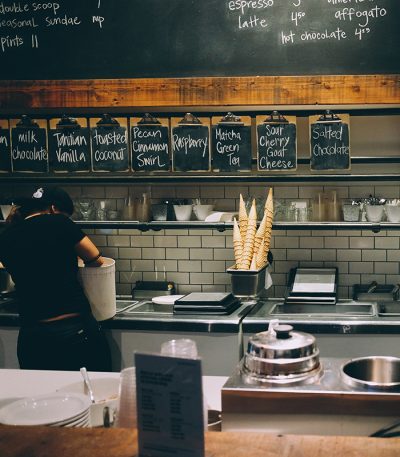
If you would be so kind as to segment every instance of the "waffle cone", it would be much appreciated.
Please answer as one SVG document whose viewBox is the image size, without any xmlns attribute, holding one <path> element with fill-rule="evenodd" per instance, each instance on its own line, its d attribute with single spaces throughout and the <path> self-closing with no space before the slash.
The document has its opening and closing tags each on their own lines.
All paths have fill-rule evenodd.
<svg viewBox="0 0 400 457">
<path fill-rule="evenodd" d="M 236 220 L 236 218 L 234 218 L 233 239 L 234 253 L 236 265 L 240 263 L 242 257 L 243 249 L 243 244 L 238 224 Z"/>
<path fill-rule="evenodd" d="M 242 240 L 244 240 L 246 235 L 247 228 L 248 222 L 248 217 L 244 201 L 242 194 L 240 194 L 239 213 L 239 227 Z"/>
<path fill-rule="evenodd" d="M 264 234 L 264 244 L 263 253 L 266 259 L 270 248 L 272 232 L 273 216 L 274 209 L 273 204 L 273 191 L 270 187 L 264 210 L 264 215 L 266 215 L 266 224 Z"/>
<path fill-rule="evenodd" d="M 254 243 L 254 253 L 258 253 L 261 243 L 265 236 L 265 233 L 267 221 L 266 215 L 264 213 L 264 216 L 257 231 L 256 232 Z"/>
<path fill-rule="evenodd" d="M 256 265 L 257 269 L 259 269 L 263 267 L 267 262 L 267 257 L 265 254 L 264 250 L 265 240 L 263 239 L 260 244 L 259 249 L 256 254 Z"/>
<path fill-rule="evenodd" d="M 254 248 L 254 241 L 257 228 L 256 213 L 256 208 L 255 201 L 254 199 L 249 213 L 247 230 L 246 231 L 246 235 L 244 244 L 242 258 L 242 263 L 245 267 L 245 269 L 249 269 L 251 261 L 253 256 Z"/>
<path fill-rule="evenodd" d="M 268 194 L 265 204 L 264 208 L 264 212 L 266 213 L 270 212 L 269 213 L 273 214 L 274 209 L 273 204 L 273 192 L 272 188 L 270 188 Z"/>
<path fill-rule="evenodd" d="M 255 252 L 251 261 L 250 268 L 250 270 L 255 270 L 257 269 L 256 262 L 256 255 Z"/>
<path fill-rule="evenodd" d="M 257 268 L 261 268 L 262 265 L 260 265 L 264 258 L 264 246 L 265 242 L 264 239 L 262 239 L 258 250 L 256 254 L 257 255 L 256 260 L 256 262 Z"/>
</svg>

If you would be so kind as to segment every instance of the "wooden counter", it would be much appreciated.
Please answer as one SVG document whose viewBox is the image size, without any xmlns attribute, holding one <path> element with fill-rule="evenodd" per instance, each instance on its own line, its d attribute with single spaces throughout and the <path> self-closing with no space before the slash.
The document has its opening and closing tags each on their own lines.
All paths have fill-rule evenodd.
<svg viewBox="0 0 400 457">
<path fill-rule="evenodd" d="M 211 432 L 206 434 L 206 457 L 357 457 L 400 457 L 400 438 L 389 439 L 354 437 L 279 436 L 274 436 L 261 433 L 247 433 Z M 135 457 L 137 453 L 136 429 L 68 429 L 44 427 L 18 427 L 0 426 L 0 457 L 7 457 L 125 457 Z"/>
</svg>

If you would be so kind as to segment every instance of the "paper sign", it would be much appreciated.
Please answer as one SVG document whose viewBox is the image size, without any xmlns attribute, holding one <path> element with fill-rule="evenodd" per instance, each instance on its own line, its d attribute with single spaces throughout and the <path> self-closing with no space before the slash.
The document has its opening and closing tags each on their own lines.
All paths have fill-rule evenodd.
<svg viewBox="0 0 400 457">
<path fill-rule="evenodd" d="M 137 392 L 138 428 L 139 453 L 140 457 L 204 457 L 204 431 L 202 389 L 201 361 L 197 359 L 188 359 L 136 353 L 135 357 Z"/>
</svg>

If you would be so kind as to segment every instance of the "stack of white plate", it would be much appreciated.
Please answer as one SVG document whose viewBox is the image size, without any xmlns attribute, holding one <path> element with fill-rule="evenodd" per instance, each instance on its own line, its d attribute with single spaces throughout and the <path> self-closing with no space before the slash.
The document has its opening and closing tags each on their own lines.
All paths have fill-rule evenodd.
<svg viewBox="0 0 400 457">
<path fill-rule="evenodd" d="M 42 425 L 64 427 L 88 427 L 90 423 L 90 406 L 91 402 L 87 396 L 79 394 L 72 394 L 54 393 L 40 396 L 23 398 L 8 404 L 0 409 L 0 423 L 8 425 Z"/>
</svg>

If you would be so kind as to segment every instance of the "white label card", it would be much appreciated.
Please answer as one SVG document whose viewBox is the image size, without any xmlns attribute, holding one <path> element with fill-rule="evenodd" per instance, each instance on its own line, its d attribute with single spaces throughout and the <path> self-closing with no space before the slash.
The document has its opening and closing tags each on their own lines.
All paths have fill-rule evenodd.
<svg viewBox="0 0 400 457">
<path fill-rule="evenodd" d="M 138 428 L 139 453 L 140 457 L 204 457 L 204 431 L 202 387 L 201 361 L 197 359 L 187 359 L 135 353 L 137 393 Z"/>
</svg>

